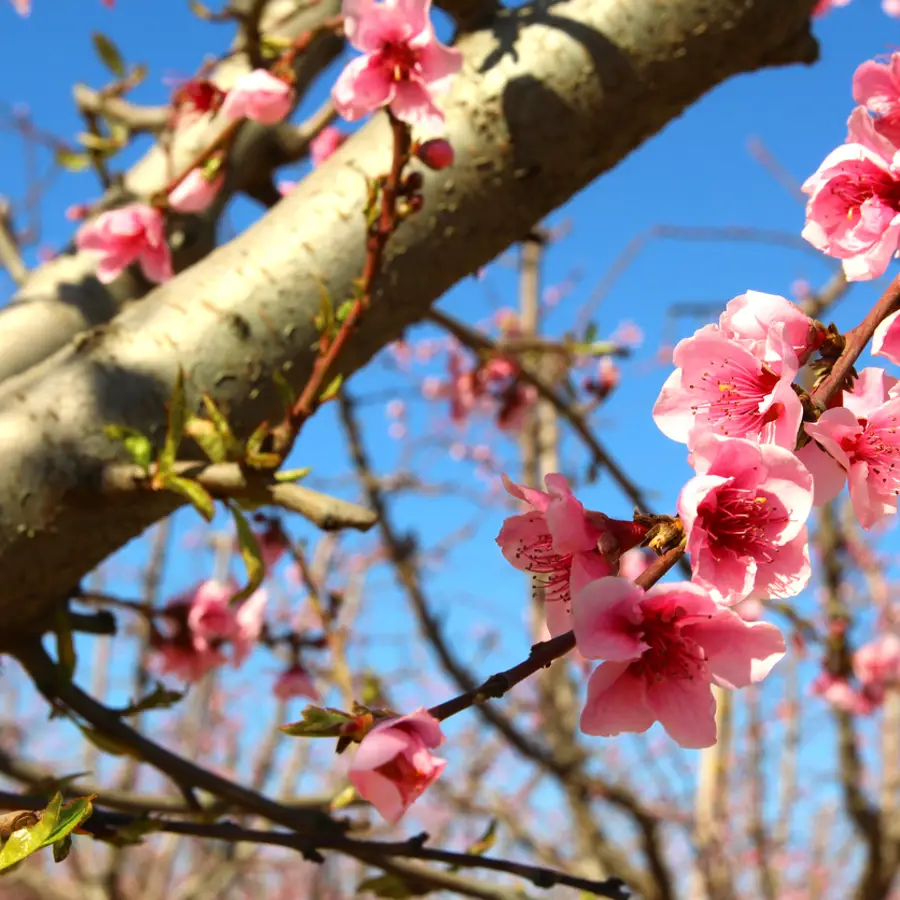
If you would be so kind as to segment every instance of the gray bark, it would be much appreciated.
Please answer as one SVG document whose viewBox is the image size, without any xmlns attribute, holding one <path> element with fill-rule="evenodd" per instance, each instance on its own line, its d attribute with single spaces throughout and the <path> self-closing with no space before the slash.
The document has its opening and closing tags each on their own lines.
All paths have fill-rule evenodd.
<svg viewBox="0 0 900 900">
<path fill-rule="evenodd" d="M 35 626 L 96 564 L 180 503 L 174 496 L 131 495 L 127 503 L 103 502 L 90 490 L 104 464 L 121 457 L 102 432 L 104 423 L 126 423 L 160 439 L 164 425 L 164 406 L 179 365 L 185 367 L 191 399 L 207 390 L 229 409 L 233 425 L 245 431 L 278 411 L 271 375 L 279 370 L 298 388 L 310 372 L 316 335 L 313 320 L 323 283 L 336 301 L 346 298 L 363 265 L 365 180 L 388 169 L 391 135 L 379 115 L 251 228 L 98 327 L 4 384 L 0 395 L 0 553 L 0 623 L 7 632 Z M 448 135 L 458 155 L 454 167 L 441 173 L 425 172 L 425 209 L 405 222 L 389 243 L 385 270 L 372 307 L 341 363 L 349 374 L 421 316 L 450 286 L 490 260 L 578 190 L 613 166 L 707 91 L 733 75 L 767 66 L 814 61 L 817 49 L 807 27 L 814 0 L 571 0 L 501 11 L 489 26 L 460 37 L 466 64 L 445 103 Z M 89 281 L 60 282 L 54 300 L 89 286 Z"/>
</svg>

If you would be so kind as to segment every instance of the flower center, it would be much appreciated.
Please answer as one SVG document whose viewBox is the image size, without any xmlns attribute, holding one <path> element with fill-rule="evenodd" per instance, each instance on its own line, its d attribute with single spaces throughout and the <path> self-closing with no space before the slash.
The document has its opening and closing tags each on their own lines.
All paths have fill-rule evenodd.
<svg viewBox="0 0 900 900">
<path fill-rule="evenodd" d="M 683 636 L 675 621 L 686 614 L 680 608 L 673 611 L 655 611 L 646 615 L 640 627 L 642 640 L 650 646 L 632 666 L 636 673 L 647 680 L 658 682 L 674 679 L 692 679 L 702 674 L 705 668 L 705 654 L 695 642 Z"/>
<path fill-rule="evenodd" d="M 407 81 L 411 72 L 418 66 L 418 53 L 405 42 L 389 42 L 384 45 L 381 51 L 382 65 L 391 71 L 394 82 Z"/>
<path fill-rule="evenodd" d="M 756 371 L 737 365 L 730 366 L 725 373 L 726 363 L 711 360 L 709 369 L 702 373 L 699 384 L 688 384 L 689 390 L 697 392 L 700 396 L 697 403 L 691 406 L 692 412 L 706 411 L 710 425 L 729 436 L 740 436 L 761 432 L 765 425 L 777 419 L 782 408 L 777 403 L 765 412 L 760 412 L 760 407 L 775 388 L 779 380 L 777 375 L 765 366 Z"/>
<path fill-rule="evenodd" d="M 840 443 L 841 448 L 847 453 L 852 462 L 866 462 L 869 467 L 869 482 L 875 482 L 874 486 L 880 493 L 900 494 L 900 469 L 897 464 L 900 457 L 900 442 L 896 428 L 884 429 L 873 428 L 866 420 L 860 420 L 861 431 L 854 435 L 844 437 Z"/>
<path fill-rule="evenodd" d="M 766 497 L 746 488 L 724 487 L 711 497 L 701 503 L 699 511 L 713 551 L 719 557 L 723 550 L 739 556 L 752 555 L 759 562 L 770 562 L 774 559 L 772 543 L 767 534 L 768 528 L 774 524 L 785 521 L 786 516 L 776 517 L 771 504 Z"/>
</svg>

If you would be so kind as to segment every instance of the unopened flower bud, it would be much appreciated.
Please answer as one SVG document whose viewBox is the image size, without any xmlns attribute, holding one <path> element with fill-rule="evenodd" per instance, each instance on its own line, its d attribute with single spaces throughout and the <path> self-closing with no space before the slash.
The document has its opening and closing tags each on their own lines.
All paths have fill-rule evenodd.
<svg viewBox="0 0 900 900">
<path fill-rule="evenodd" d="M 404 193 L 409 194 L 413 194 L 422 189 L 424 180 L 422 174 L 419 172 L 412 172 L 404 179 L 403 186 Z"/>
<path fill-rule="evenodd" d="M 436 171 L 442 170 L 452 165 L 454 160 L 454 151 L 450 143 L 444 139 L 433 139 L 417 146 L 414 151 L 417 158 L 430 168 Z"/>
</svg>

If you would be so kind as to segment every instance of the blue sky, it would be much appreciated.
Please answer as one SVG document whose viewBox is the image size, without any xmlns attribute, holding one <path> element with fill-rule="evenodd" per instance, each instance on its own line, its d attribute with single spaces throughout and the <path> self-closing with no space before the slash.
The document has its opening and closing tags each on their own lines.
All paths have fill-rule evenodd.
<svg viewBox="0 0 900 900">
<path fill-rule="evenodd" d="M 594 315 L 603 337 L 627 319 L 642 327 L 647 338 L 632 360 L 622 363 L 622 384 L 595 418 L 599 436 L 663 510 L 672 510 L 679 488 L 690 475 L 683 448 L 659 434 L 649 412 L 668 369 L 654 358 L 661 341 L 688 335 L 701 319 L 667 325 L 673 304 L 719 305 L 748 288 L 787 295 L 797 278 L 820 286 L 835 269 L 830 261 L 795 243 L 803 224 L 803 207 L 748 151 L 748 141 L 757 138 L 799 183 L 844 139 L 852 101 L 849 84 L 855 67 L 866 58 L 890 52 L 900 41 L 900 23 L 883 15 L 877 0 L 857 0 L 815 24 L 823 48 L 818 65 L 752 73 L 720 86 L 608 174 L 585 189 L 549 219 L 551 225 L 571 220 L 572 233 L 548 251 L 543 282 L 553 286 L 579 270 L 579 284 L 547 318 L 548 333 L 558 335 L 570 327 L 582 306 L 632 239 L 659 225 L 702 227 L 740 226 L 784 233 L 785 244 L 653 240 L 606 292 Z M 101 30 L 114 39 L 129 60 L 148 63 L 150 76 L 132 98 L 139 102 L 163 103 L 170 89 L 161 79 L 191 73 L 205 53 L 222 49 L 229 28 L 198 22 L 178 0 L 120 0 L 112 12 L 95 0 L 35 0 L 31 19 L 21 20 L 0 0 L 0 101 L 10 107 L 26 102 L 40 128 L 68 138 L 81 129 L 69 93 L 75 79 L 100 87 L 106 77 L 90 46 L 90 31 Z M 407 497 L 395 504 L 395 517 L 404 528 L 418 528 L 427 547 L 468 523 L 477 529 L 472 540 L 454 549 L 445 566 L 430 573 L 430 593 L 461 653 L 483 676 L 519 660 L 527 651 L 524 580 L 504 564 L 493 541 L 502 520 L 503 507 L 464 499 Z M 411 404 L 409 443 L 388 438 L 383 398 L 391 393 L 408 398 L 413 382 L 381 361 L 351 381 L 354 394 L 382 398 L 365 406 L 367 441 L 381 472 L 414 453 L 417 466 L 429 480 L 458 483 L 471 492 L 488 492 L 468 463 L 455 463 L 435 441 L 437 410 L 420 402 Z M 516 305 L 514 256 L 508 254 L 489 268 L 483 280 L 465 279 L 444 297 L 443 308 L 472 322 L 484 320 L 494 308 Z M 62 215 L 68 204 L 92 199 L 99 189 L 90 174 L 63 175 L 53 183 L 41 202 L 42 244 L 60 248 L 71 238 L 72 226 Z M 315 479 L 341 478 L 349 471 L 331 410 L 319 414 L 298 443 L 295 463 L 313 466 Z M 385 571 L 377 571 L 371 579 L 362 624 L 369 636 L 408 634 L 410 615 Z M 184 549 L 184 531 L 197 528 L 197 517 L 187 512 L 178 517 L 177 552 L 165 577 L 168 591 L 210 574 L 210 559 Z M 17 138 L 0 130 L 0 194 L 22 199 L 25 161 Z M 628 503 L 602 474 L 596 484 L 582 485 L 580 496 L 588 506 L 623 518 L 631 514 Z M 856 324 L 886 281 L 855 287 L 833 315 L 842 328 Z M 140 544 L 126 548 L 109 571 L 107 589 L 133 592 L 133 571 L 147 548 Z M 479 651 L 471 629 L 486 619 L 500 632 L 499 645 L 489 658 Z M 583 482 L 586 458 L 576 443 L 567 439 L 562 450 L 567 473 Z M 238 201 L 228 218 L 240 230 L 260 212 L 251 203 Z M 365 654 L 372 664 L 390 666 L 396 661 L 395 644 Z M 518 473 L 514 443 L 497 444 L 507 472 Z M 240 675 L 270 677 L 274 662 L 261 658 Z M 329 86 L 325 78 L 306 105 L 316 106 Z M 10 282 L 0 273 L 0 298 L 11 294 Z M 412 647 L 412 665 L 425 667 L 420 650 Z M 462 440 L 477 440 L 477 428 Z M 312 533 L 294 523 L 298 535 Z"/>
</svg>

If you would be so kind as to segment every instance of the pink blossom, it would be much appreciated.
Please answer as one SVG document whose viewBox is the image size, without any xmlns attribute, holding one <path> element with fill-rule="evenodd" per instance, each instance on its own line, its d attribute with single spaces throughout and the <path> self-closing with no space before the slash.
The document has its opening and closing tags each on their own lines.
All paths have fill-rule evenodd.
<svg viewBox="0 0 900 900">
<path fill-rule="evenodd" d="M 860 647 L 853 656 L 853 672 L 864 688 L 874 696 L 881 697 L 886 687 L 900 685 L 900 638 L 893 632 L 883 634 Z"/>
<path fill-rule="evenodd" d="M 841 259 L 845 276 L 851 281 L 872 279 L 883 274 L 896 250 L 900 235 L 900 170 L 894 160 L 898 149 L 876 132 L 872 119 L 863 108 L 859 107 L 850 116 L 848 142 L 832 152 L 802 187 L 809 196 L 803 237 L 827 255 Z"/>
<path fill-rule="evenodd" d="M 832 9 L 845 6 L 849 4 L 850 0 L 819 0 L 815 8 L 813 9 L 812 14 L 815 17 L 823 15 Z"/>
<path fill-rule="evenodd" d="M 517 569 L 539 576 L 544 600 L 550 604 L 546 610 L 550 634 L 559 634 L 571 629 L 571 595 L 592 580 L 615 573 L 618 556 L 638 543 L 644 535 L 627 532 L 632 523 L 617 523 L 600 513 L 587 511 L 571 492 L 565 477 L 559 474 L 548 474 L 545 479 L 548 492 L 516 485 L 503 474 L 503 483 L 508 493 L 532 507 L 528 513 L 507 517 L 496 540 L 505 558 Z"/>
<path fill-rule="evenodd" d="M 886 14 L 893 17 L 900 17 L 900 0 L 882 0 L 882 11 Z"/>
<path fill-rule="evenodd" d="M 432 129 L 440 128 L 445 120 L 442 111 L 435 105 L 434 96 L 449 88 L 451 76 L 461 68 L 462 59 L 460 52 L 446 47 L 437 40 L 429 20 L 430 0 L 343 0 L 345 34 L 350 43 L 364 55 L 350 62 L 337 79 L 332 94 L 338 113 L 349 121 L 355 121 L 387 105 L 400 121 Z"/>
<path fill-rule="evenodd" d="M 187 620 L 188 628 L 194 636 L 207 643 L 232 640 L 236 633 L 236 625 L 233 611 L 229 602 L 236 592 L 234 585 L 212 579 L 202 582 L 193 592 Z"/>
<path fill-rule="evenodd" d="M 573 605 L 574 629 L 578 650 L 588 658 L 605 660 L 590 677 L 586 704 L 581 717 L 581 730 L 589 735 L 612 736 L 625 732 L 642 733 L 658 720 L 677 743 L 686 748 L 711 747 L 716 741 L 715 703 L 710 684 L 735 689 L 762 680 L 786 652 L 783 637 L 774 625 L 764 622 L 744 622 L 736 613 L 717 604 L 701 586 L 686 582 L 657 585 L 646 592 L 625 578 L 605 577 L 587 584 L 576 593 Z"/>
<path fill-rule="evenodd" d="M 896 144 L 900 136 L 900 54 L 894 52 L 889 63 L 882 63 L 871 60 L 862 63 L 856 70 L 853 77 L 853 97 L 857 103 L 875 116 L 874 125 L 875 130 Z"/>
<path fill-rule="evenodd" d="M 895 312 L 884 319 L 878 326 L 873 335 L 871 349 L 872 355 L 882 356 L 894 363 L 900 365 L 900 312 Z"/>
<path fill-rule="evenodd" d="M 170 250 L 166 238 L 164 221 L 160 212 L 152 206 L 136 203 L 104 212 L 80 227 L 75 238 L 76 246 L 83 251 L 94 251 L 100 254 L 97 270 L 97 279 L 104 284 L 110 283 L 129 265 L 137 261 L 145 277 L 152 282 L 164 282 L 173 276 Z"/>
<path fill-rule="evenodd" d="M 698 474 L 684 485 L 678 500 L 678 512 L 687 534 L 687 550 L 690 555 L 693 581 L 707 589 L 716 601 L 731 605 L 755 592 L 763 596 L 792 597 L 804 589 L 811 575 L 806 522 L 812 509 L 813 478 L 791 451 L 771 445 L 761 445 L 753 441 L 704 433 L 691 443 L 691 463 Z"/>
<path fill-rule="evenodd" d="M 834 676 L 826 672 L 822 672 L 813 682 L 810 687 L 810 693 L 814 696 L 820 696 L 833 707 L 844 712 L 860 715 L 868 715 L 872 713 L 875 705 L 869 698 L 855 689 L 846 679 Z"/>
<path fill-rule="evenodd" d="M 323 163 L 346 141 L 349 136 L 333 126 L 327 126 L 310 141 L 309 147 L 311 163 L 315 168 Z"/>
<path fill-rule="evenodd" d="M 882 370 L 869 368 L 861 372 L 853 390 L 843 392 L 843 406 L 826 410 L 815 423 L 805 423 L 805 430 L 820 446 L 802 456 L 805 464 L 815 463 L 811 470 L 816 480 L 816 501 L 826 502 L 839 492 L 845 479 L 849 479 L 850 498 L 857 517 L 864 529 L 868 529 L 885 516 L 897 511 L 897 496 L 900 491 L 900 436 L 897 432 L 897 423 L 900 416 L 900 395 L 894 390 L 896 379 L 890 379 Z"/>
<path fill-rule="evenodd" d="M 280 674 L 273 687 L 273 695 L 280 700 L 285 701 L 293 697 L 305 697 L 315 702 L 320 699 L 320 695 L 309 673 L 301 665 L 296 664 Z"/>
<path fill-rule="evenodd" d="M 656 557 L 655 553 L 651 550 L 642 548 L 635 548 L 625 553 L 621 556 L 619 569 L 619 575 L 632 581 L 636 580 Z"/>
<path fill-rule="evenodd" d="M 197 646 L 192 643 L 185 643 L 172 640 L 159 640 L 152 645 L 157 655 L 155 664 L 160 674 L 169 675 L 189 684 L 199 681 L 209 673 L 225 664 L 226 658 L 219 650 L 208 646 Z"/>
<path fill-rule="evenodd" d="M 224 181 L 224 173 L 209 179 L 204 171 L 199 168 L 193 168 L 168 195 L 168 204 L 171 209 L 183 213 L 198 213 L 207 209 L 215 198 Z"/>
<path fill-rule="evenodd" d="M 798 306 L 781 296 L 751 290 L 729 301 L 719 320 L 719 327 L 725 336 L 744 345 L 773 369 L 777 373 L 782 362 L 784 344 L 789 345 L 799 366 L 805 364 L 812 352 L 820 346 L 823 335 L 815 329 L 812 321 Z"/>
<path fill-rule="evenodd" d="M 455 153 L 450 142 L 442 138 L 437 138 L 415 145 L 414 154 L 426 167 L 436 171 L 440 171 L 452 165 L 454 160 Z"/>
<path fill-rule="evenodd" d="M 293 90 L 285 82 L 263 69 L 256 69 L 239 77 L 221 104 L 221 114 L 228 120 L 247 118 L 266 125 L 273 125 L 279 123 L 290 113 L 293 103 Z"/>
<path fill-rule="evenodd" d="M 676 345 L 673 356 L 676 369 L 667 379 L 652 412 L 656 423 L 665 436 L 686 444 L 692 435 L 704 431 L 714 431 L 726 436 L 754 438 L 788 448 L 794 448 L 803 413 L 801 403 L 791 384 L 798 368 L 796 356 L 781 334 L 771 333 L 772 354 L 780 356 L 779 373 L 742 344 L 730 339 L 715 325 L 707 325 Z"/>
<path fill-rule="evenodd" d="M 282 197 L 286 196 L 292 192 L 297 187 L 297 182 L 290 180 L 279 180 L 277 183 L 277 188 Z"/>
<path fill-rule="evenodd" d="M 11 0 L 13 7 L 20 16 L 25 17 L 29 16 L 31 9 L 31 0 Z"/>
<path fill-rule="evenodd" d="M 765 609 L 761 600 L 752 596 L 736 604 L 734 610 L 744 621 L 751 622 L 759 621 L 763 616 Z"/>
<path fill-rule="evenodd" d="M 207 113 L 214 113 L 221 107 L 226 95 L 218 86 L 208 80 L 200 78 L 191 78 L 178 85 L 172 94 L 172 102 L 176 115 L 176 119 L 184 123 L 189 122 Z"/>
<path fill-rule="evenodd" d="M 360 743 L 349 770 L 349 779 L 363 799 L 373 804 L 382 817 L 391 824 L 397 823 L 406 811 L 442 773 L 447 763 L 430 752 L 444 741 L 439 721 L 422 707 L 410 714 L 380 722 L 373 727 Z"/>
<path fill-rule="evenodd" d="M 233 648 L 232 663 L 234 667 L 240 666 L 250 654 L 261 636 L 264 624 L 264 611 L 268 598 L 266 591 L 260 588 L 242 603 L 235 613 L 235 633 L 232 640 Z"/>
</svg>

